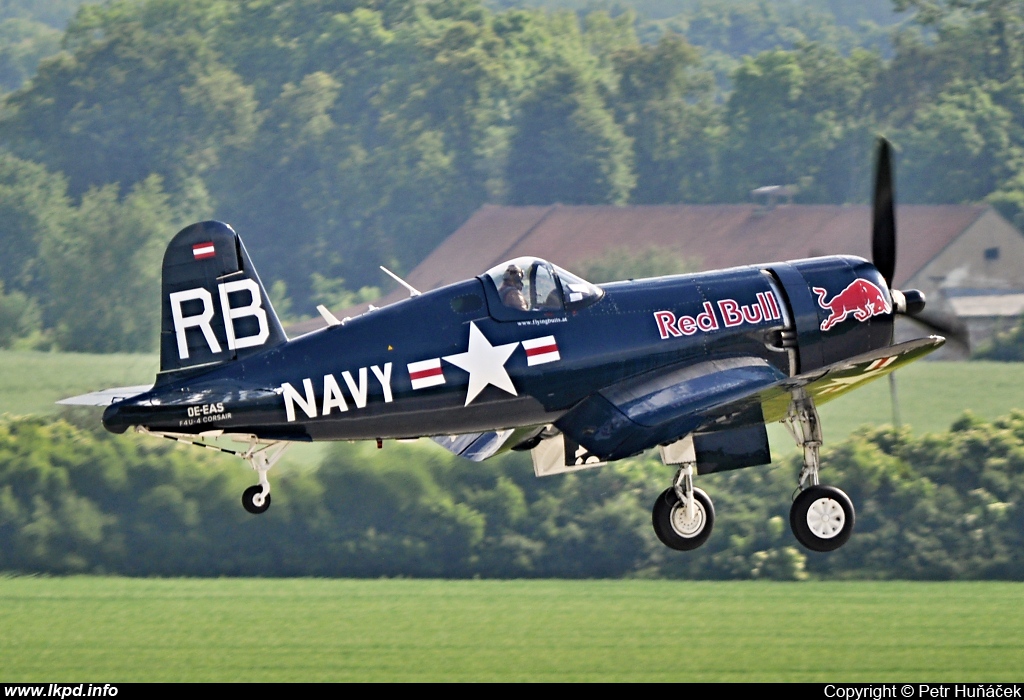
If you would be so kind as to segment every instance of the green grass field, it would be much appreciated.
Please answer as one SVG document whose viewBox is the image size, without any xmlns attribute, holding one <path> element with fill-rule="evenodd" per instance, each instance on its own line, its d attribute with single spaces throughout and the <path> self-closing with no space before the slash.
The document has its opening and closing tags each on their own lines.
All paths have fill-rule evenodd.
<svg viewBox="0 0 1024 700">
<path fill-rule="evenodd" d="M 896 373 L 901 422 L 917 434 L 946 431 L 967 409 L 983 418 L 990 420 L 1009 413 L 1012 409 L 1024 409 L 1024 363 L 919 361 Z M 835 444 L 863 425 L 893 424 L 892 404 L 888 379 L 881 379 L 867 384 L 831 402 L 822 405 L 819 410 L 826 444 Z M 768 428 L 774 454 L 783 454 L 796 448 L 786 429 L 777 423 Z"/>
<path fill-rule="evenodd" d="M 967 409 L 988 420 L 1006 414 L 1013 409 L 1024 409 L 1024 363 L 970 362 L 935 362 L 921 361 L 897 372 L 897 386 L 902 422 L 910 426 L 917 433 L 945 431 Z M 864 423 L 893 423 L 888 379 L 882 379 L 871 383 L 822 406 L 820 412 L 828 440 L 831 434 L 842 438 Z"/>
<path fill-rule="evenodd" d="M 612 581 L 251 580 L 145 580 L 83 578 L 0 578 L 0 681 L 124 682 L 133 681 L 502 681 L 1020 681 L 1024 644 L 1024 583 L 811 583 Z"/>
<path fill-rule="evenodd" d="M 157 355 L 54 353 L 0 350 L 0 413 L 24 414 L 37 413 L 55 413 L 60 407 L 54 404 L 59 399 L 115 386 L 131 386 L 152 383 L 158 368 Z"/>
</svg>

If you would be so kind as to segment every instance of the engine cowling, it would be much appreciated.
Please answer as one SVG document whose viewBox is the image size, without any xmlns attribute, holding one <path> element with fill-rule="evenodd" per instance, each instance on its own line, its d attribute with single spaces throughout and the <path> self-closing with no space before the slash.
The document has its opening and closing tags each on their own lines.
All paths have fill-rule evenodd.
<svg viewBox="0 0 1024 700">
<path fill-rule="evenodd" d="M 797 338 L 799 372 L 807 372 L 843 359 L 892 344 L 893 324 L 897 309 L 887 284 L 877 269 L 866 260 L 852 256 L 834 256 L 795 261 L 768 266 L 782 286 L 794 321 Z"/>
</svg>

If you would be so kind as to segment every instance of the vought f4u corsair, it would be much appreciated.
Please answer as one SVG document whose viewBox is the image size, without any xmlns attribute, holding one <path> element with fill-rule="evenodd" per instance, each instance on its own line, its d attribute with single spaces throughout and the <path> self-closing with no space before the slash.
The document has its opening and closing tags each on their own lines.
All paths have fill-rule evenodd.
<svg viewBox="0 0 1024 700">
<path fill-rule="evenodd" d="M 893 290 L 895 227 L 889 145 L 880 141 L 875 188 L 873 262 L 850 256 L 821 257 L 595 286 L 544 260 L 524 257 L 505 262 L 474 278 L 421 294 L 340 322 L 321 306 L 328 327 L 288 340 L 240 238 L 227 224 L 209 221 L 185 227 L 168 245 L 163 263 L 160 369 L 154 386 L 107 390 L 67 401 L 107 406 L 102 421 L 110 432 L 136 431 L 230 451 L 247 460 L 260 477 L 241 499 L 249 513 L 263 513 L 272 503 L 268 472 L 293 441 L 427 438 L 475 462 L 508 450 L 530 451 L 538 477 L 588 468 L 658 448 L 663 461 L 679 470 L 653 507 L 653 525 L 659 539 L 671 549 L 692 550 L 706 541 L 715 522 L 712 501 L 693 481 L 699 475 L 769 463 L 766 422 L 783 421 L 804 453 L 790 519 L 795 538 L 812 551 L 832 551 L 848 540 L 854 525 L 854 505 L 840 489 L 819 483 L 819 448 L 823 440 L 816 406 L 927 354 L 945 342 L 938 335 L 893 345 L 894 320 L 897 314 L 918 315 L 925 306 L 921 292 Z M 215 438 L 231 438 L 242 445 L 234 451 L 210 444 Z"/>
</svg>

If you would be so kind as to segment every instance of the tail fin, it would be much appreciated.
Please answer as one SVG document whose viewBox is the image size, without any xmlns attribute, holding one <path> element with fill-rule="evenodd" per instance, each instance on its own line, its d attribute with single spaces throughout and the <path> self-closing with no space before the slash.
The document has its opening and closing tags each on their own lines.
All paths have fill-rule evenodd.
<svg viewBox="0 0 1024 700">
<path fill-rule="evenodd" d="M 162 270 L 162 315 L 160 349 L 160 371 L 157 377 L 157 385 L 202 372 L 222 363 L 232 361 L 286 342 L 287 338 L 241 240 L 231 227 L 221 222 L 207 221 L 189 226 L 177 233 L 166 249 Z"/>
</svg>

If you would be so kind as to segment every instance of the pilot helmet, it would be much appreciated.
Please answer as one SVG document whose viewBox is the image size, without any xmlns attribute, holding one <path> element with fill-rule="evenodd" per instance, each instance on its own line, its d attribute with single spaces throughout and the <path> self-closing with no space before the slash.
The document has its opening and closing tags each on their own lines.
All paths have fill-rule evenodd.
<svg viewBox="0 0 1024 700">
<path fill-rule="evenodd" d="M 503 281 L 507 283 L 521 283 L 523 278 L 523 272 L 521 268 L 514 264 L 510 264 L 506 270 L 503 277 Z"/>
</svg>

